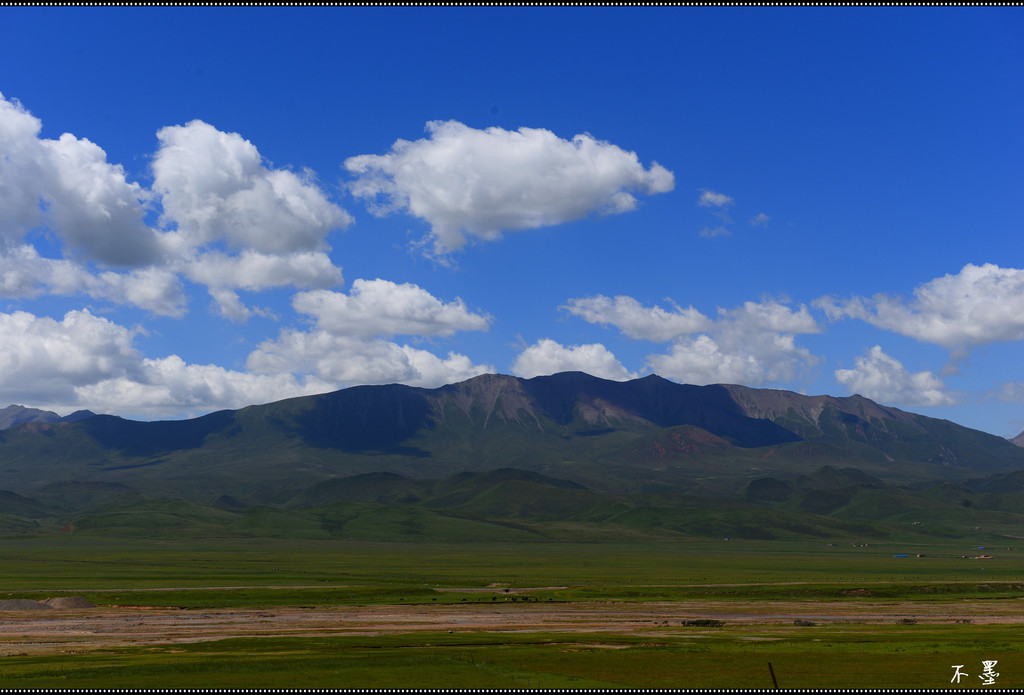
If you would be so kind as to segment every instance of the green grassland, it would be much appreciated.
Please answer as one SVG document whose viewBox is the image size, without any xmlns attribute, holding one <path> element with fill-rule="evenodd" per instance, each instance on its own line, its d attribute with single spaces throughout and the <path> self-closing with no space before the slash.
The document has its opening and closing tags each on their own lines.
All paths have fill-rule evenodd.
<svg viewBox="0 0 1024 695">
<path fill-rule="evenodd" d="M 930 626 L 904 625 L 882 630 L 870 626 L 749 628 L 724 626 L 716 629 L 655 628 L 641 635 L 532 633 L 528 634 L 463 633 L 423 633 L 411 636 L 234 639 L 153 647 L 127 647 L 64 655 L 59 660 L 43 657 L 6 657 L 0 679 L 2 688 L 235 687 L 481 688 L 771 688 L 770 662 L 781 688 L 864 687 L 951 688 L 952 665 L 962 663 L 970 678 L 958 687 L 978 687 L 982 660 L 998 660 L 1001 688 L 1020 684 L 1024 661 L 1019 645 L 1019 629 L 1002 626 Z"/>
<path fill-rule="evenodd" d="M 857 585 L 865 582 L 907 585 L 949 582 L 1024 582 L 1024 548 L 986 545 L 984 551 L 974 539 L 918 538 L 900 541 L 828 542 L 821 540 L 764 541 L 695 539 L 669 542 L 433 542 L 241 538 L 215 539 L 135 539 L 61 535 L 46 537 L 12 537 L 0 539 L 0 595 L 29 591 L 86 591 L 110 588 L 139 589 L 249 586 L 380 587 L 484 587 L 496 583 L 513 587 L 604 587 L 613 593 L 645 586 L 672 587 L 678 590 L 724 591 L 723 584 L 776 585 L 795 581 L 806 585 Z M 991 560 L 969 559 L 991 553 Z"/>
<path fill-rule="evenodd" d="M 79 595 L 98 604 L 213 609 L 494 602 L 513 611 L 510 602 L 615 602 L 627 607 L 651 601 L 678 602 L 682 613 L 689 601 L 810 601 L 820 605 L 822 615 L 841 603 L 904 601 L 947 604 L 952 616 L 966 603 L 1024 598 L 1024 551 L 998 549 L 986 560 L 964 559 L 982 551 L 964 539 L 918 538 L 908 542 L 743 541 L 703 540 L 634 543 L 500 542 L 463 543 L 287 539 L 133 539 L 67 536 L 0 539 L 0 599 Z M 245 687 L 764 688 L 772 687 L 767 665 L 771 663 L 781 687 L 958 687 L 949 682 L 956 663 L 975 680 L 983 660 L 998 660 L 1002 688 L 1024 683 L 1024 648 L 1017 624 L 900 624 L 894 619 L 891 625 L 845 623 L 688 626 L 679 621 L 626 634 L 469 631 L 359 636 L 233 638 L 171 645 L 89 648 L 86 638 L 76 653 L 7 655 L 0 664 L 0 688 L 179 687 Z"/>
<path fill-rule="evenodd" d="M 0 616 L 0 687 L 570 687 L 768 688 L 770 661 L 782 687 L 950 687 L 951 665 L 963 663 L 975 688 L 982 659 L 999 660 L 1003 688 L 1024 685 L 1020 623 L 953 623 L 953 616 L 1016 610 L 1024 596 L 1024 450 L 994 436 L 883 407 L 859 397 L 836 399 L 732 387 L 688 387 L 651 377 L 624 384 L 567 374 L 528 380 L 489 375 L 433 391 L 392 385 L 359 388 L 174 422 L 138 423 L 102 416 L 75 423 L 15 428 L 0 433 L 0 600 L 83 596 L 113 615 L 145 616 L 144 608 L 222 611 L 322 609 L 363 606 L 439 606 L 445 611 L 482 602 L 500 610 L 609 605 L 642 612 L 714 602 L 744 610 L 801 601 L 803 614 L 826 616 L 837 607 L 890 611 L 911 606 L 936 619 L 915 624 L 818 620 L 819 624 L 729 622 L 719 627 L 669 623 L 589 633 L 491 630 L 299 637 L 283 632 L 228 640 L 223 632 L 177 644 L 92 643 L 84 635 L 73 650 L 17 653 L 16 617 Z"/>
</svg>

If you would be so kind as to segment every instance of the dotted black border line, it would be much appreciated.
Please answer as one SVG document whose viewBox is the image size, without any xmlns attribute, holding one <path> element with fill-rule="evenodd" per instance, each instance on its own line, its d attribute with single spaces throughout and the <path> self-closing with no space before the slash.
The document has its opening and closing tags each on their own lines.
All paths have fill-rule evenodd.
<svg viewBox="0 0 1024 695">
<path fill-rule="evenodd" d="M 770 694 L 814 692 L 843 694 L 866 693 L 940 693 L 947 694 L 951 692 L 984 693 L 999 695 L 1014 693 L 1024 693 L 1021 689 L 830 689 L 825 688 L 768 690 L 764 689 L 551 689 L 323 689 L 207 689 L 200 688 L 181 689 L 4 689 L 4 693 L 33 693 L 37 695 L 44 693 L 184 693 L 188 694 L 211 693 L 267 694 L 276 693 L 388 693 L 498 693 L 514 695 L 522 695 L 532 693 L 567 693 L 583 695 L 650 693 L 759 693 Z"/>
<path fill-rule="evenodd" d="M 396 7 L 431 6 L 440 7 L 677 7 L 791 7 L 796 6 L 819 7 L 1011 7 L 1024 6 L 1024 2 L 969 1 L 941 2 L 890 1 L 886 2 L 754 2 L 749 1 L 733 2 L 668 2 L 646 1 L 632 2 L 610 1 L 582 2 L 522 1 L 517 2 L 501 1 L 495 2 L 450 0 L 438 2 L 344 2 L 263 2 L 253 1 L 214 2 L 193 0 L 180 2 L 139 2 L 135 1 L 103 2 L 4 2 L 4 6 L 35 7 L 79 7 L 83 6 L 104 7 L 205 7 L 209 6 L 252 7 L 286 6 L 293 7 L 328 7 L 339 6 Z M 692 691 L 697 692 L 730 692 L 726 691 Z"/>
</svg>

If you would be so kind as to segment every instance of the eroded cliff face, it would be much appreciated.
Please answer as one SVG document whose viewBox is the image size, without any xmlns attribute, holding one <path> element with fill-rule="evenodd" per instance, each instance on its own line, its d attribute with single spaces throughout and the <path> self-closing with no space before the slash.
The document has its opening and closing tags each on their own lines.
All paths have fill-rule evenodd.
<svg viewBox="0 0 1024 695">
<path fill-rule="evenodd" d="M 820 425 L 823 414 L 830 409 L 853 416 L 868 423 L 876 423 L 885 430 L 887 421 L 895 421 L 914 426 L 917 416 L 898 409 L 884 406 L 858 395 L 842 398 L 824 395 L 808 396 L 784 390 L 758 389 L 736 385 L 724 386 L 747 416 L 775 421 L 782 419 L 802 419 L 816 426 Z"/>
<path fill-rule="evenodd" d="M 658 428 L 657 424 L 642 415 L 642 409 L 618 402 L 614 393 L 605 394 L 578 388 L 582 384 L 595 387 L 586 380 L 601 381 L 585 375 L 583 380 L 574 380 L 576 388 L 552 389 L 543 384 L 510 376 L 489 374 L 431 391 L 428 397 L 437 422 L 443 426 L 458 426 L 452 418 L 458 418 L 462 424 L 467 422 L 482 429 L 498 426 L 516 425 L 559 434 L 567 434 L 574 429 L 594 430 L 621 427 Z"/>
<path fill-rule="evenodd" d="M 471 424 L 486 430 L 492 423 L 503 425 L 513 424 L 526 426 L 544 431 L 544 427 L 538 415 L 539 408 L 535 401 L 525 392 L 519 379 L 505 375 L 489 374 L 472 378 L 466 381 L 432 390 L 427 397 L 432 406 L 432 413 L 441 426 L 456 425 L 448 420 L 459 413 Z"/>
</svg>

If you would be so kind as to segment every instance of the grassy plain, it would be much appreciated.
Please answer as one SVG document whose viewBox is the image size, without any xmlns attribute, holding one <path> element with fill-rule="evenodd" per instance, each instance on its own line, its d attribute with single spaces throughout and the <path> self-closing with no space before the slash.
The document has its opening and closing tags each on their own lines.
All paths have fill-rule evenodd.
<svg viewBox="0 0 1024 695">
<path fill-rule="evenodd" d="M 140 626 L 149 612 L 177 607 L 184 614 L 301 608 L 325 613 L 359 605 L 417 609 L 490 607 L 513 621 L 506 628 L 391 629 L 352 634 L 285 634 L 281 631 L 241 637 L 214 633 L 163 643 L 92 641 L 88 635 L 73 636 L 74 647 L 27 640 L 20 631 L 28 619 L 24 613 L 0 612 L 0 688 L 183 687 L 249 687 L 770 688 L 769 662 L 782 688 L 839 687 L 978 688 L 983 660 L 998 660 L 998 688 L 1024 685 L 1024 551 L 985 546 L 981 539 L 916 539 L 889 542 L 765 541 L 710 541 L 626 543 L 505 542 L 469 543 L 251 539 L 159 540 L 113 539 L 75 536 L 0 539 L 0 599 L 86 596 L 100 607 L 74 614 L 83 616 L 134 607 Z M 598 605 L 640 614 L 653 605 L 671 618 L 625 629 L 616 623 L 601 629 L 527 629 L 514 622 L 523 610 Z M 679 617 L 695 606 L 713 606 L 724 615 L 756 609 L 767 617 L 754 621 L 723 617 L 722 625 L 688 624 Z M 959 684 L 950 682 L 955 663 L 970 675 Z M 59 621 L 62 611 L 46 611 L 32 620 Z M 810 625 L 793 623 L 793 605 Z"/>
<path fill-rule="evenodd" d="M 767 663 L 771 663 L 781 688 L 951 687 L 952 664 L 963 664 L 970 678 L 959 687 L 978 687 L 982 660 L 998 660 L 1001 687 L 1019 686 L 1023 666 L 1017 626 L 899 626 L 900 630 L 854 625 L 840 627 L 725 627 L 718 630 L 654 629 L 643 635 L 587 634 L 468 634 L 426 633 L 380 637 L 360 637 L 232 639 L 154 647 L 120 647 L 54 657 L 7 657 L 4 662 L 3 687 L 276 687 L 441 688 L 464 687 L 541 688 L 772 688 Z"/>
</svg>

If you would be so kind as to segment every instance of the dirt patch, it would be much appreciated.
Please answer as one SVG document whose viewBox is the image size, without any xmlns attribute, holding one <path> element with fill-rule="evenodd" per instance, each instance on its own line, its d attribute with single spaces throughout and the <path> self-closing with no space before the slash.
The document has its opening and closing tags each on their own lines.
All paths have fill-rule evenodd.
<svg viewBox="0 0 1024 695">
<path fill-rule="evenodd" d="M 663 631 L 699 635 L 708 628 L 681 626 L 684 621 L 721 621 L 729 625 L 793 625 L 795 620 L 813 620 L 817 625 L 849 623 L 891 624 L 904 618 L 923 623 L 1024 623 L 1024 600 L 1014 600 L 924 604 L 917 602 L 817 602 L 702 601 L 671 603 L 526 603 L 371 606 L 327 606 L 314 609 L 288 608 L 261 608 L 257 610 L 197 610 L 113 607 L 55 611 L 50 608 L 7 612 L 0 621 L 0 655 L 58 653 L 62 650 L 91 650 L 120 646 L 153 646 L 217 640 L 235 637 L 284 636 L 379 635 L 424 632 L 527 632 L 657 634 Z"/>
<path fill-rule="evenodd" d="M 564 590 L 568 588 L 567 586 L 524 587 L 511 588 L 509 584 L 497 583 L 493 583 L 483 587 L 454 588 L 442 587 L 433 590 L 440 593 L 493 593 L 497 594 L 506 593 L 520 594 L 525 593 L 558 590 Z"/>
<path fill-rule="evenodd" d="M 857 589 L 844 590 L 839 593 L 843 596 L 854 597 L 866 597 L 874 595 L 871 590 L 864 588 L 855 588 Z"/>
<path fill-rule="evenodd" d="M 94 608 L 97 606 L 94 603 L 83 597 L 77 596 L 71 597 L 57 597 L 46 599 L 44 603 L 56 609 L 77 609 Z"/>
<path fill-rule="evenodd" d="M 59 609 L 64 610 L 73 610 L 97 607 L 94 603 L 83 597 L 76 596 L 74 597 L 56 597 L 43 600 L 15 599 L 0 600 L 0 611 L 34 611 Z"/>
</svg>

